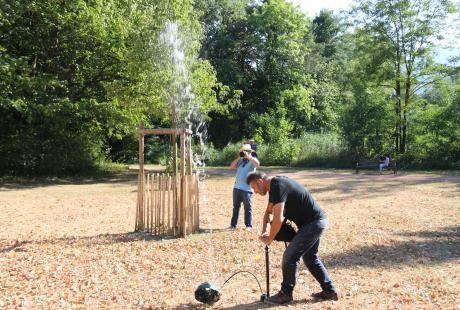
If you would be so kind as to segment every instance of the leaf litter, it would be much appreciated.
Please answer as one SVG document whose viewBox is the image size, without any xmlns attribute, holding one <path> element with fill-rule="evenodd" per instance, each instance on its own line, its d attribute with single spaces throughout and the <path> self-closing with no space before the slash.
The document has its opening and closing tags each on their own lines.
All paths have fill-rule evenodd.
<svg viewBox="0 0 460 310">
<path fill-rule="evenodd" d="M 153 237 L 149 233 L 133 233 L 136 200 L 135 179 L 116 183 L 103 181 L 92 184 L 43 185 L 33 183 L 26 187 L 0 187 L 0 227 L 0 308 L 12 309 L 206 309 L 194 299 L 194 291 L 201 282 L 211 281 L 220 286 L 234 271 L 247 270 L 255 274 L 265 290 L 264 250 L 257 237 L 267 197 L 254 197 L 254 231 L 226 230 L 231 216 L 233 174 L 210 176 L 205 193 L 208 203 L 201 208 L 201 226 L 204 232 L 184 238 Z M 309 296 L 320 288 L 302 264 L 294 294 L 295 302 L 289 308 L 304 309 L 458 309 L 460 302 L 460 277 L 459 190 L 460 178 L 452 177 L 438 183 L 422 176 L 356 175 L 344 172 L 309 171 L 271 171 L 291 176 L 309 188 L 328 215 L 329 226 L 321 242 L 320 254 L 339 290 L 341 298 L 338 302 L 317 303 Z M 265 306 L 259 302 L 260 292 L 257 282 L 248 274 L 238 274 L 225 285 L 222 298 L 213 308 L 220 309 L 259 309 Z M 280 288 L 283 244 L 274 244 L 270 247 L 271 293 Z M 240 228 L 243 219 L 240 213 Z"/>
</svg>

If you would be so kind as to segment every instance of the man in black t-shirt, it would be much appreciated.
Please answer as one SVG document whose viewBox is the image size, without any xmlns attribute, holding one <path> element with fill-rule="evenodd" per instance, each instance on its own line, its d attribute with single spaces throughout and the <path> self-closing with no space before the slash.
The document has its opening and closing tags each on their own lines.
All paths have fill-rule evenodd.
<svg viewBox="0 0 460 310">
<path fill-rule="evenodd" d="M 276 304 L 284 304 L 293 300 L 292 294 L 296 281 L 297 269 L 302 258 L 309 271 L 320 284 L 322 291 L 311 295 L 316 298 L 327 300 L 338 300 L 337 292 L 327 271 L 317 254 L 321 236 L 327 225 L 327 219 L 323 210 L 308 191 L 307 189 L 294 180 L 282 176 L 268 177 L 265 174 L 258 172 L 248 174 L 247 182 L 256 194 L 264 195 L 269 192 L 269 202 L 264 215 L 262 233 L 259 238 L 264 244 L 270 245 L 279 231 L 285 218 L 295 223 L 299 230 L 287 247 L 283 255 L 282 267 L 283 279 L 280 290 L 276 295 L 269 297 L 267 301 Z M 269 232 L 266 225 L 270 222 L 270 215 L 273 216 Z"/>
</svg>

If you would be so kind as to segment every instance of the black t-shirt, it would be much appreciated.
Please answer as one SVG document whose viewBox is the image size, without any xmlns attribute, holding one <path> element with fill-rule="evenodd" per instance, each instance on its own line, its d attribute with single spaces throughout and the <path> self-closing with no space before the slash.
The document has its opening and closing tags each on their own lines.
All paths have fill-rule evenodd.
<svg viewBox="0 0 460 310">
<path fill-rule="evenodd" d="M 315 220 L 327 218 L 326 217 L 325 213 L 306 188 L 295 181 L 283 176 L 276 176 L 271 181 L 269 196 L 269 202 L 275 204 L 283 202 L 285 203 L 284 208 L 284 217 L 294 222 L 299 227 L 308 222 Z"/>
</svg>

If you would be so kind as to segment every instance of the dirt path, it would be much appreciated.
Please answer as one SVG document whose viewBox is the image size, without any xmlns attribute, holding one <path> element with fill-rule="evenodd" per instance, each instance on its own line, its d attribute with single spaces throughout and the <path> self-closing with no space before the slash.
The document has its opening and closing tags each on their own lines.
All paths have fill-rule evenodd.
<svg viewBox="0 0 460 310">
<path fill-rule="evenodd" d="M 136 200 L 136 174 L 131 172 L 93 180 L 67 180 L 0 184 L 0 309 L 205 309 L 194 300 L 193 293 L 198 284 L 208 280 L 220 285 L 237 270 L 250 270 L 264 283 L 263 247 L 256 239 L 266 201 L 264 197 L 254 197 L 254 232 L 225 230 L 230 221 L 233 170 L 213 169 L 208 171 L 209 177 L 202 201 L 201 225 L 203 232 L 184 239 L 164 238 L 133 232 Z M 309 296 L 320 289 L 311 275 L 302 267 L 294 294 L 296 301 L 290 308 L 299 309 L 459 309 L 460 302 L 460 177 L 429 174 L 378 175 L 369 173 L 357 175 L 344 171 L 331 171 L 279 169 L 268 172 L 288 175 L 308 187 L 328 215 L 329 225 L 320 248 L 321 255 L 343 297 L 337 302 L 317 303 Z M 258 285 L 252 277 L 242 274 L 229 281 L 223 291 L 222 300 L 214 307 L 218 309 L 258 309 L 266 307 L 256 301 L 261 297 Z M 280 267 L 283 244 L 274 244 L 271 248 L 271 282 L 273 291 L 279 288 L 282 277 Z"/>
</svg>

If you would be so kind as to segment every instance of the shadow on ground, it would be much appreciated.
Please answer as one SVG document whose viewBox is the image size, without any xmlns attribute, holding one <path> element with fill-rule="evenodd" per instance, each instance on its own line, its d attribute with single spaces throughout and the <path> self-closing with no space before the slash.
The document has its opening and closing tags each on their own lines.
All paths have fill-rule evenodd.
<svg viewBox="0 0 460 310">
<path fill-rule="evenodd" d="M 439 264 L 456 260 L 460 258 L 460 226 L 449 226 L 437 231 L 403 232 L 396 235 L 412 238 L 406 241 L 396 241 L 389 245 L 376 245 L 359 247 L 347 252 L 329 255 L 324 257 L 325 262 L 329 265 L 338 267 L 353 268 L 357 266 L 370 267 L 385 267 L 403 265 L 432 265 Z"/>
<path fill-rule="evenodd" d="M 83 236 L 85 237 L 71 236 L 67 237 L 46 239 L 26 240 L 4 239 L 0 239 L 0 253 L 4 253 L 12 251 L 19 252 L 24 252 L 28 250 L 24 246 L 38 244 L 62 244 L 65 246 L 71 246 L 86 247 L 100 245 L 104 245 L 142 241 L 151 241 L 178 240 L 182 240 L 183 238 L 166 235 L 157 235 L 147 232 L 127 232 L 129 233 L 109 234 L 101 234 L 93 236 Z M 201 229 L 198 233 L 191 235 L 191 238 L 205 238 L 207 234 L 211 233 L 211 229 Z M 212 229 L 212 234 L 217 235 L 229 232 L 229 229 Z"/>
<path fill-rule="evenodd" d="M 310 189 L 313 194 L 321 193 L 325 193 L 333 191 L 338 191 L 342 194 L 352 194 L 364 198 L 370 198 L 388 194 L 390 192 L 395 194 L 399 191 L 404 191 L 406 187 L 435 183 L 453 184 L 459 192 L 460 190 L 460 176 L 454 175 L 402 174 L 385 173 L 384 175 L 379 175 L 377 171 L 357 174 L 350 170 L 326 170 L 318 172 L 317 170 L 301 170 L 293 168 L 266 168 L 262 170 L 270 176 L 283 175 L 297 179 L 303 185 Z M 216 169 L 210 168 L 205 172 L 213 179 L 222 179 L 234 176 L 235 171 L 230 169 Z M 308 183 L 308 179 L 333 179 L 336 181 L 331 185 L 312 189 Z M 335 196 L 334 200 L 338 199 Z"/>
<path fill-rule="evenodd" d="M 444 177 L 434 178 L 430 177 L 410 178 L 401 177 L 379 178 L 381 176 L 360 178 L 350 175 L 345 179 L 338 178 L 334 184 L 323 187 L 315 188 L 310 189 L 313 194 L 333 192 L 334 191 L 338 192 L 343 195 L 352 195 L 353 197 L 366 198 L 374 198 L 382 196 L 387 196 L 390 192 L 393 196 L 403 192 L 409 187 L 435 183 L 443 183 L 447 185 L 453 185 L 457 191 L 460 191 L 460 178 L 454 177 Z M 300 179 L 300 183 L 308 188 L 310 188 L 306 180 Z M 336 200 L 338 198 L 336 197 L 329 199 L 322 199 L 322 201 Z M 303 178 L 313 178 L 315 177 L 310 176 L 309 176 Z M 330 176 L 330 178 L 335 178 L 337 177 Z"/>
<path fill-rule="evenodd" d="M 232 306 L 224 307 L 219 307 L 219 303 L 215 304 L 215 309 L 226 310 L 250 310 L 263 309 L 284 306 L 282 305 L 276 305 L 265 303 L 258 301 L 254 301 L 254 302 Z M 207 309 L 210 307 L 205 305 L 196 303 L 196 304 L 192 303 L 182 304 L 177 306 L 173 308 L 173 310 L 190 309 L 196 310 Z M 302 299 L 300 300 L 295 300 L 285 306 L 306 305 L 321 302 L 313 299 Z"/>
<path fill-rule="evenodd" d="M 102 234 L 94 236 L 82 237 L 67 237 L 51 239 L 28 240 L 22 241 L 14 240 L 0 239 L 0 253 L 4 253 L 12 251 L 21 252 L 27 249 L 23 247 L 29 244 L 58 244 L 62 243 L 69 246 L 76 246 L 83 247 L 99 245 L 103 245 L 141 241 L 158 241 L 178 239 L 178 237 L 167 236 L 163 235 L 155 235 L 145 232 L 129 232 L 131 233 L 109 234 Z"/>
<path fill-rule="evenodd" d="M 460 176 L 453 175 L 380 175 L 371 173 L 365 174 L 355 174 L 348 170 L 340 171 L 327 171 L 321 172 L 308 170 L 288 169 L 276 169 L 266 168 L 266 173 L 273 176 L 278 175 L 284 175 L 298 179 L 304 185 L 314 193 L 320 193 L 332 191 L 340 191 L 345 194 L 353 192 L 354 195 L 368 196 L 375 196 L 404 189 L 404 187 L 416 185 L 444 182 L 443 183 L 454 183 L 460 192 Z M 0 179 L 0 191 L 16 190 L 58 185 L 79 185 L 127 183 L 125 182 L 136 184 L 138 171 L 134 168 L 119 172 L 103 172 L 93 176 L 83 177 L 85 176 L 61 178 L 31 178 L 27 179 L 23 178 Z M 206 173 L 207 177 L 217 180 L 235 176 L 235 170 L 222 168 L 207 168 Z M 332 178 L 338 180 L 332 185 L 320 188 L 315 188 L 311 189 L 302 179 L 329 179 Z M 144 170 L 148 173 L 163 173 L 165 170 L 158 168 L 151 168 Z"/>
<path fill-rule="evenodd" d="M 352 268 L 357 266 L 370 267 L 408 265 L 433 265 L 456 260 L 460 258 L 460 226 L 450 226 L 434 231 L 406 232 L 397 233 L 396 235 L 410 238 L 406 241 L 395 241 L 389 245 L 374 245 L 358 247 L 348 251 L 325 256 L 324 259 L 328 265 Z M 0 253 L 5 253 L 13 251 L 18 252 L 27 252 L 27 245 L 42 244 L 63 244 L 63 246 L 82 247 L 90 247 L 98 245 L 104 245 L 142 241 L 156 241 L 173 240 L 179 238 L 168 236 L 159 236 L 143 232 L 130 232 L 132 233 L 110 234 L 102 234 L 94 236 L 82 237 L 67 237 L 51 239 L 37 240 L 14 240 L 0 239 Z M 226 233 L 226 229 L 220 230 L 212 230 L 216 233 Z M 201 234 L 205 234 L 209 232 L 202 229 Z"/>
<path fill-rule="evenodd" d="M 64 177 L 62 178 L 58 177 L 46 178 L 47 177 L 39 178 L 12 178 L 0 179 L 0 192 L 5 191 L 37 188 L 42 187 L 61 185 L 81 185 L 104 184 L 127 183 L 131 183 L 136 184 L 137 180 L 137 171 L 129 170 L 121 172 L 105 172 L 97 175 L 91 176 Z"/>
</svg>

